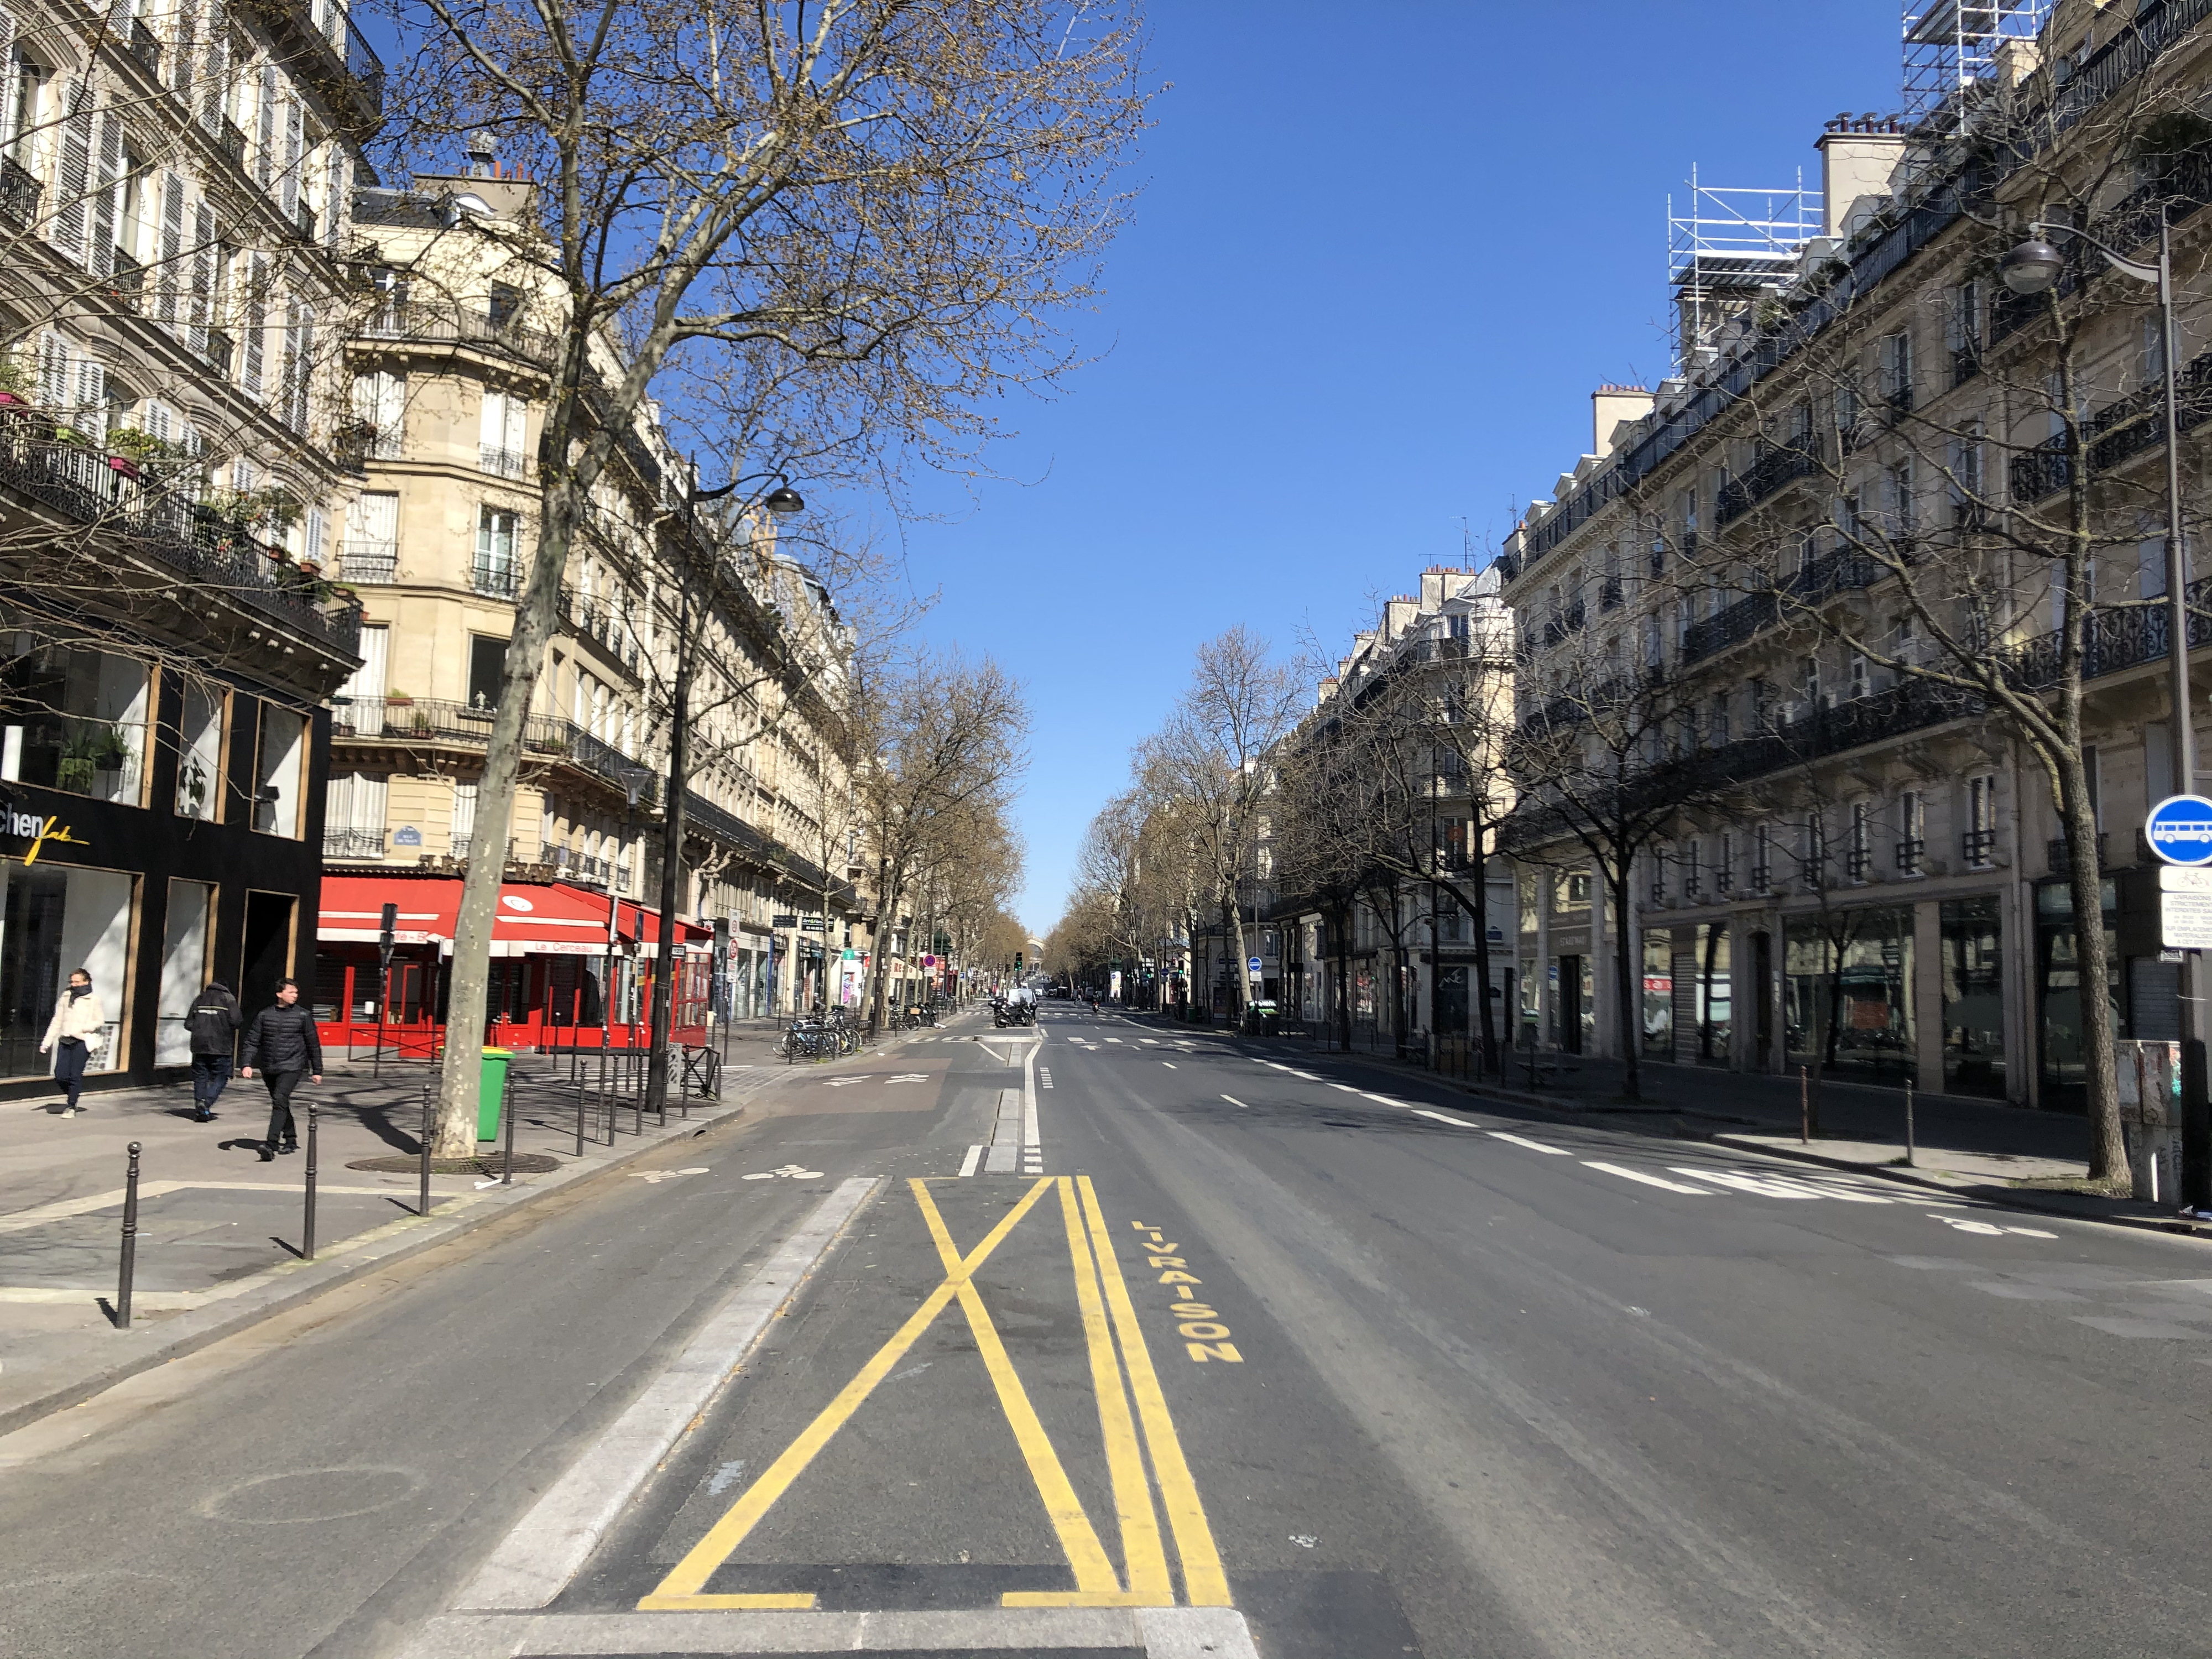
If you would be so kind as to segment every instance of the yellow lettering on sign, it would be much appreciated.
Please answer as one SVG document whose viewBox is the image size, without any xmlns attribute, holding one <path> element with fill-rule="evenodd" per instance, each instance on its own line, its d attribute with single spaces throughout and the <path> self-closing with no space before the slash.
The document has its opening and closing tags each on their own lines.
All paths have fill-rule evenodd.
<svg viewBox="0 0 2212 1659">
<path fill-rule="evenodd" d="M 1229 1328 L 1220 1323 L 1200 1321 L 1183 1323 L 1178 1326 L 1178 1333 L 1185 1338 L 1210 1341 L 1227 1338 L 1231 1334 Z"/>
<path fill-rule="evenodd" d="M 1201 1280 L 1184 1272 L 1171 1270 L 1162 1273 L 1157 1282 L 1163 1285 L 1177 1284 L 1196 1285 L 1201 1284 Z"/>
<path fill-rule="evenodd" d="M 1194 1302 L 1186 1301 L 1171 1304 L 1170 1312 L 1181 1319 L 1212 1318 L 1217 1316 L 1217 1310 L 1209 1305 Z"/>
<path fill-rule="evenodd" d="M 1202 1363 L 1217 1358 L 1233 1364 L 1243 1364 L 1241 1355 L 1232 1343 L 1224 1342 L 1211 1344 L 1192 1341 L 1186 1344 L 1189 1358 L 1194 1362 Z"/>
<path fill-rule="evenodd" d="M 1168 1255 L 1152 1255 L 1147 1258 L 1149 1265 L 1155 1268 L 1172 1267 L 1187 1267 L 1188 1263 L 1186 1260 L 1178 1256 Z"/>
</svg>

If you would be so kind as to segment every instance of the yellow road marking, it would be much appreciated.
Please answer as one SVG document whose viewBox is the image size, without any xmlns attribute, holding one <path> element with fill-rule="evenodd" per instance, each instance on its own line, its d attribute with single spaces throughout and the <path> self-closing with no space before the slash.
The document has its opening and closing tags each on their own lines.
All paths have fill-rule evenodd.
<svg viewBox="0 0 2212 1659">
<path fill-rule="evenodd" d="M 1098 1283 L 1097 1273 L 1071 1178 L 1059 1178 L 1060 1196 L 1114 1494 L 1132 1597 L 1144 1605 L 1173 1606 L 1173 1589 L 1140 1449 Z M 1004 1598 L 1006 1605 L 1036 1605 L 1022 1593 L 1014 1592 Z"/>
<path fill-rule="evenodd" d="M 1107 1224 L 1089 1176 L 1079 1179 L 1098 1267 L 1152 1463 L 1182 1564 L 1186 1590 L 1191 1606 L 1229 1607 L 1233 1605 L 1205 1510 L 1179 1442 L 1107 1229 Z"/>
<path fill-rule="evenodd" d="M 939 1211 L 921 1181 L 909 1182 L 949 1277 L 958 1279 L 957 1296 L 1006 1415 L 1075 1576 L 1078 1595 L 1116 1595 L 1121 1590 L 1119 1582 L 972 1282 L 963 1273 L 960 1256 Z"/>
<path fill-rule="evenodd" d="M 706 1583 L 816 1456 L 1053 1183 L 1047 1178 L 1039 1180 L 884 1346 L 653 1591 L 638 1602 L 641 1610 L 727 1608 L 769 1606 L 811 1607 L 811 1595 L 767 1601 L 759 1596 L 702 1594 Z"/>
</svg>

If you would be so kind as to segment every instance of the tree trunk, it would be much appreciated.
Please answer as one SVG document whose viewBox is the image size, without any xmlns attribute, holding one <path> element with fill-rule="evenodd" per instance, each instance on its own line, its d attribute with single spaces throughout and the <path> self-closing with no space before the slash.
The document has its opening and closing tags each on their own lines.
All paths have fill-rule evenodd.
<svg viewBox="0 0 2212 1659">
<path fill-rule="evenodd" d="M 465 1158 L 475 1151 L 483 1039 L 485 1035 L 490 948 L 504 872 L 504 856 L 518 783 L 525 725 L 556 623 L 558 591 L 570 539 L 574 504 L 564 489 L 549 484 L 544 495 L 541 537 L 518 607 L 506 657 L 499 707 L 494 713 L 477 791 L 475 837 L 489 853 L 472 852 L 465 872 L 447 983 L 446 1041 L 432 1139 L 434 1157 Z"/>
<path fill-rule="evenodd" d="M 1492 966 L 1488 939 L 1487 855 L 1478 854 L 1474 889 L 1476 902 L 1472 909 L 1475 935 L 1477 983 L 1472 992 L 1480 1006 L 1480 1025 L 1484 1065 L 1503 1077 L 1503 1063 L 1498 1050 L 1496 1024 L 1492 1015 L 1490 994 Z"/>
<path fill-rule="evenodd" d="M 1613 901 L 1616 996 L 1622 1040 L 1623 1076 L 1622 1096 L 1626 1102 L 1641 1103 L 1640 1062 L 1642 1025 L 1639 999 L 1634 997 L 1637 977 L 1631 959 L 1631 931 L 1627 925 L 1632 884 L 1629 859 L 1621 856 L 1611 861 L 1605 876 Z"/>
<path fill-rule="evenodd" d="M 1701 1060 L 1710 1061 L 1712 1058 L 1712 1023 L 1710 1017 L 1711 994 L 1722 929 L 1720 924 L 1709 924 L 1700 984 L 1698 989 L 1698 1005 L 1699 1008 L 1699 1054 Z"/>
<path fill-rule="evenodd" d="M 665 1114 L 668 1088 L 675 966 L 678 959 L 675 938 L 683 862 L 684 813 L 688 762 L 688 707 L 694 656 L 689 643 L 688 590 L 680 597 L 678 657 L 672 696 L 670 754 L 659 899 L 659 933 L 651 1012 L 650 1048 L 645 1104 Z"/>
<path fill-rule="evenodd" d="M 2087 1173 L 2090 1180 L 2118 1184 L 2126 1182 L 2129 1171 L 2118 1100 L 2116 1048 L 2109 989 L 2109 960 L 2103 921 L 2101 868 L 2098 856 L 2094 811 L 2089 801 L 2086 769 L 2077 748 L 2058 757 L 2059 810 L 2069 847 L 2069 890 L 2075 920 L 2087 1107 L 2090 1132 Z"/>
</svg>

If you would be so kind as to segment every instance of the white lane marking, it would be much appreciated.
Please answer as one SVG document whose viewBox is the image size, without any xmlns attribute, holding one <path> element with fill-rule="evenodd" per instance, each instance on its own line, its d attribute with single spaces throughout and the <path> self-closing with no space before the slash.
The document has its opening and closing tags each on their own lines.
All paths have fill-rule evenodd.
<svg viewBox="0 0 2212 1659">
<path fill-rule="evenodd" d="M 1438 1122 L 1458 1127 L 1470 1129 L 1479 1128 L 1479 1125 L 1440 1113 L 1423 1109 L 1414 1108 L 1414 1114 Z"/>
<path fill-rule="evenodd" d="M 1224 1094 L 1220 1097 L 1232 1104 L 1240 1108 L 1249 1109 L 1248 1104 L 1232 1097 Z"/>
<path fill-rule="evenodd" d="M 1403 1109 L 1416 1109 L 1409 1103 L 1402 1102 L 1389 1097 L 1368 1091 L 1360 1091 L 1364 1098 L 1386 1105 Z"/>
<path fill-rule="evenodd" d="M 1828 1185 L 1779 1175 L 1678 1166 L 1672 1166 L 1671 1172 L 1705 1181 L 1737 1191 L 1759 1195 L 1792 1200 L 1838 1199 L 1847 1201 L 1888 1204 L 1890 1198 L 1844 1188 L 1841 1183 Z"/>
<path fill-rule="evenodd" d="M 1330 1086 L 1344 1092 L 1359 1093 L 1360 1091 L 1354 1087 L 1339 1083 L 1332 1083 Z"/>
<path fill-rule="evenodd" d="M 473 1608 L 524 1610 L 544 1607 L 562 1592 L 650 1474 L 749 1353 L 770 1320 L 818 1266 L 846 1225 L 879 1184 L 874 1177 L 841 1182 L 753 1279 L 726 1300 L 691 1342 L 568 1469 L 498 1546 L 456 1605 Z"/>
<path fill-rule="evenodd" d="M 1928 1218 L 1938 1220 L 1957 1231 L 1984 1236 L 2000 1236 L 2008 1234 L 2049 1239 L 2057 1238 L 2057 1233 L 2039 1229 L 2011 1225 L 2003 1225 L 1979 1220 L 1930 1213 Z"/>
<path fill-rule="evenodd" d="M 1632 1181 L 1680 1194 L 1701 1196 L 1712 1195 L 1708 1189 L 1672 1182 L 1657 1176 L 1609 1163 L 1584 1160 L 1585 1166 Z"/>
<path fill-rule="evenodd" d="M 1291 1068 L 1284 1068 L 1289 1071 L 1291 1075 L 1308 1081 L 1319 1081 L 1323 1080 L 1316 1074 Z"/>
<path fill-rule="evenodd" d="M 1118 1043 L 1122 1042 L 1123 1040 L 1118 1037 L 1109 1036 L 1103 1041 L 1112 1043 Z"/>
<path fill-rule="evenodd" d="M 1557 1156 L 1572 1156 L 1566 1149 L 1556 1148 L 1506 1132 L 1490 1131 L 1492 1137 L 1542 1153 Z"/>
<path fill-rule="evenodd" d="M 1261 1059 L 1257 1059 L 1257 1063 L 1273 1069 L 1287 1072 L 1290 1068 L 1279 1063 Z"/>
<path fill-rule="evenodd" d="M 1049 1068 L 1041 1066 L 1038 1071 L 1039 1086 L 1043 1089 L 1051 1089 L 1054 1085 Z"/>
<path fill-rule="evenodd" d="M 969 1177 L 974 1176 L 985 1151 L 984 1144 L 970 1145 L 959 1172 L 961 1177 Z"/>
<path fill-rule="evenodd" d="M 1155 1038 L 1147 1037 L 1139 1039 L 1140 1043 L 1147 1045 L 1157 1045 L 1159 1040 Z"/>
<path fill-rule="evenodd" d="M 1164 1061 L 1160 1062 L 1168 1069 L 1178 1069 L 1175 1062 Z"/>
</svg>

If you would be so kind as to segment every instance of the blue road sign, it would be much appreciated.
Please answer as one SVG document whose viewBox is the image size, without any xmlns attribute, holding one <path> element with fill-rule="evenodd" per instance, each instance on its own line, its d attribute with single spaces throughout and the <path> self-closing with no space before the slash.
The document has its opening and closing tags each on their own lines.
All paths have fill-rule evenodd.
<svg viewBox="0 0 2212 1659">
<path fill-rule="evenodd" d="M 1261 958 L 1257 956 L 1249 958 L 1248 966 L 1249 971 L 1255 975 L 1262 971 L 1263 965 Z M 2208 811 L 2212 811 L 2212 804 L 2208 804 Z"/>
<path fill-rule="evenodd" d="M 2169 864 L 2186 866 L 2212 865 L 2212 800 L 2197 794 L 2177 794 L 2157 803 L 2148 815 L 2144 828 L 2145 839 L 2156 857 Z"/>
</svg>

